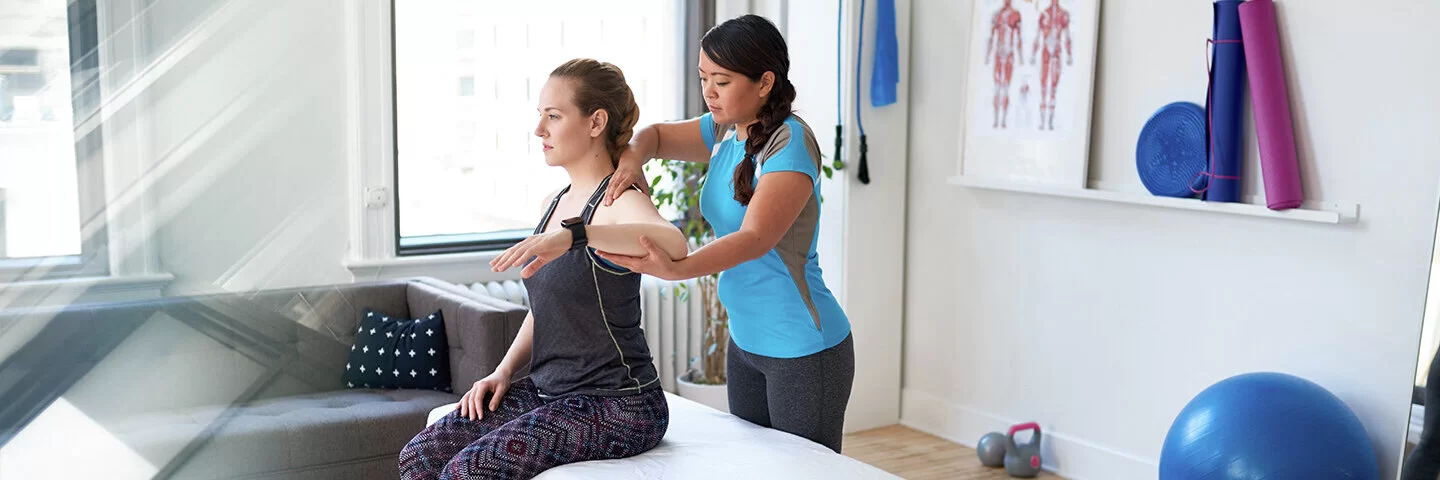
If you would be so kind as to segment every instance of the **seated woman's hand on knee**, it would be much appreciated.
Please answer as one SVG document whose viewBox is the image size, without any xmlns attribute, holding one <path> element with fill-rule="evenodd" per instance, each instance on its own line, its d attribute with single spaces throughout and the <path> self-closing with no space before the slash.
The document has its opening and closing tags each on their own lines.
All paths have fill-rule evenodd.
<svg viewBox="0 0 1440 480">
<path fill-rule="evenodd" d="M 472 420 L 482 420 L 487 407 L 492 412 L 498 409 L 510 383 L 508 374 L 504 376 L 503 372 L 497 371 L 474 383 L 471 388 L 462 398 L 458 405 L 459 415 Z"/>
</svg>

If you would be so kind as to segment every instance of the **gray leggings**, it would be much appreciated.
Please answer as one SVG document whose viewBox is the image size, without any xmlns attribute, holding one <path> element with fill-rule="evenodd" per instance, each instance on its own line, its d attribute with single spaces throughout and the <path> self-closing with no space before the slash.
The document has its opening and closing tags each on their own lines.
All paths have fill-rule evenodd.
<svg viewBox="0 0 1440 480">
<path fill-rule="evenodd" d="M 728 346 L 726 369 L 729 409 L 731 413 L 750 422 L 800 436 L 821 444 L 839 453 L 841 449 L 844 416 L 852 388 L 854 373 L 853 337 L 847 337 L 843 342 L 820 352 L 799 358 L 774 358 L 746 352 L 731 341 Z"/>
</svg>

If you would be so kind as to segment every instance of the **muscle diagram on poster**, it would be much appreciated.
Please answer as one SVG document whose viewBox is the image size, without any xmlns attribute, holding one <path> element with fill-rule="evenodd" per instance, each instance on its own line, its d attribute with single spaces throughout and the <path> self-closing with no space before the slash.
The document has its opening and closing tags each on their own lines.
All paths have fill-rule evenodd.
<svg viewBox="0 0 1440 480">
<path fill-rule="evenodd" d="M 967 178 L 1082 188 L 1086 185 L 1099 4 L 1099 0 L 977 0 L 973 11 L 967 86 L 961 165 L 961 176 Z"/>
</svg>

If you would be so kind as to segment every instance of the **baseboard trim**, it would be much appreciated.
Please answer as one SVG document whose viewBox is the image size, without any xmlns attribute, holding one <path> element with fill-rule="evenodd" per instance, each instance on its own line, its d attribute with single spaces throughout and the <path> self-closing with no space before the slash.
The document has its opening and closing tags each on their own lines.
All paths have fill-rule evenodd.
<svg viewBox="0 0 1440 480">
<path fill-rule="evenodd" d="M 1074 480 L 1097 479 L 1113 480 L 1132 479 L 1154 480 L 1158 475 L 1158 460 L 1147 459 L 1110 448 L 1048 428 L 1042 423 L 1042 445 L 1043 469 Z M 929 393 L 907 388 L 902 390 L 902 408 L 901 423 L 907 427 L 941 437 L 953 442 L 973 448 L 980 437 L 989 432 L 1006 430 L 1012 425 L 1023 422 L 964 406 L 951 404 Z"/>
</svg>

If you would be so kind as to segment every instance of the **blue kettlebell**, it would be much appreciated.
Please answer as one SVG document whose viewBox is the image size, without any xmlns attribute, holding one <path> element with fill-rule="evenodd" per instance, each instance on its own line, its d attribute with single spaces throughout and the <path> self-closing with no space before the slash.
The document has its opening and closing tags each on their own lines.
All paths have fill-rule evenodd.
<svg viewBox="0 0 1440 480">
<path fill-rule="evenodd" d="M 1036 477 L 1041 470 L 1042 463 L 1040 454 L 1041 436 L 1041 429 L 1037 423 L 1032 422 L 1014 426 L 1010 428 L 1007 440 L 1005 457 L 1004 462 L 1007 473 L 1014 477 L 1029 478 Z M 1017 445 L 1015 438 L 1016 433 L 1025 430 L 1034 430 L 1034 434 L 1030 441 L 1023 445 Z"/>
</svg>

